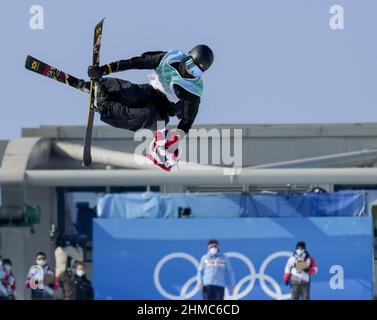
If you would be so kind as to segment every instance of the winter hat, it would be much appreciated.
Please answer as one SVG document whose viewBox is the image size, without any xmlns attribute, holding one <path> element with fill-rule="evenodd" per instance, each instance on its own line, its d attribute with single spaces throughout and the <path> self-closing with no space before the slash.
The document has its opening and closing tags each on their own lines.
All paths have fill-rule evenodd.
<svg viewBox="0 0 377 320">
<path fill-rule="evenodd" d="M 217 240 L 213 239 L 212 239 L 208 241 L 208 246 L 213 245 L 218 245 L 219 242 Z"/>
<path fill-rule="evenodd" d="M 306 245 L 304 241 L 299 241 L 298 243 L 297 241 L 296 248 L 296 249 L 301 248 L 306 249 Z"/>
</svg>

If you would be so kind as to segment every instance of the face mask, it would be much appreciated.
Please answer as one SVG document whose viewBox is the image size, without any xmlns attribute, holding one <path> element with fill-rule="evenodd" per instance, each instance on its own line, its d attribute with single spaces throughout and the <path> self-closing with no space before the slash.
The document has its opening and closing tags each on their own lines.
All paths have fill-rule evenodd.
<svg viewBox="0 0 377 320">
<path fill-rule="evenodd" d="M 7 264 L 3 266 L 4 270 L 9 273 L 11 271 L 12 267 L 9 265 Z"/>
<path fill-rule="evenodd" d="M 189 74 L 196 78 L 202 76 L 203 72 L 204 73 L 195 63 L 192 59 L 188 59 L 186 62 L 186 69 Z"/>
<path fill-rule="evenodd" d="M 85 275 L 85 271 L 81 270 L 77 270 L 76 273 L 78 277 L 83 277 L 81 276 Z"/>
<path fill-rule="evenodd" d="M 212 255 L 216 255 L 218 252 L 218 248 L 214 247 L 212 247 L 209 249 L 209 253 Z"/>
<path fill-rule="evenodd" d="M 44 266 L 46 264 L 46 260 L 44 259 L 37 259 L 36 262 L 37 265 L 40 266 Z"/>
<path fill-rule="evenodd" d="M 298 254 L 299 256 L 303 254 L 305 251 L 305 249 L 300 248 L 296 249 L 297 256 Z"/>
</svg>

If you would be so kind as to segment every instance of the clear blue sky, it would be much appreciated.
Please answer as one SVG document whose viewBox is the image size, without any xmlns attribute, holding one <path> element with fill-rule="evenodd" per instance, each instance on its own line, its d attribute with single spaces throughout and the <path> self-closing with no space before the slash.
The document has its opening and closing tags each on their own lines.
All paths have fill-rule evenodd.
<svg viewBox="0 0 377 320">
<path fill-rule="evenodd" d="M 102 52 L 102 62 L 108 62 L 123 58 L 128 58 L 148 50 L 165 50 L 176 48 L 187 51 L 197 43 L 206 43 L 213 47 L 215 54 L 215 62 L 212 69 L 205 75 L 205 92 L 196 123 L 273 123 L 374 122 L 377 118 L 377 0 L 255 0 L 207 1 L 199 0 L 181 1 L 167 0 L 121 1 L 112 0 L 100 1 L 3 0 L 1 7 L 1 85 L 0 140 L 20 136 L 21 128 L 43 125 L 82 125 L 86 122 L 87 95 L 25 70 L 24 61 L 27 53 L 80 77 L 85 77 L 87 66 L 90 62 L 93 27 L 102 17 L 106 17 L 104 29 Z M 335 4 L 343 5 L 345 12 L 345 30 L 335 31 L 329 28 L 329 7 Z M 35 4 L 43 5 L 45 17 L 45 29 L 34 31 L 29 26 L 29 8 Z M 147 71 L 127 71 L 116 75 L 140 83 L 147 81 Z"/>
</svg>

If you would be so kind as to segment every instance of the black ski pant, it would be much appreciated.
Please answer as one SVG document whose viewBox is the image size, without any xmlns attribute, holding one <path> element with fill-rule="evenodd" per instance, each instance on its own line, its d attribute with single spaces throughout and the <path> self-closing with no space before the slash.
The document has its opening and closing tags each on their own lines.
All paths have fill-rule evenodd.
<svg viewBox="0 0 377 320">
<path fill-rule="evenodd" d="M 147 129 L 156 130 L 158 121 L 164 121 L 166 125 L 169 120 L 169 116 L 167 110 L 169 102 L 165 96 L 161 99 L 161 94 L 149 84 L 134 84 L 129 81 L 115 78 L 107 77 L 99 80 L 100 86 L 98 97 L 101 120 L 110 125 L 119 128 L 135 131 L 145 128 Z"/>
<path fill-rule="evenodd" d="M 291 300 L 301 300 L 299 299 L 306 300 L 310 300 L 310 284 L 309 282 L 301 281 L 291 281 Z"/>
<path fill-rule="evenodd" d="M 203 287 L 203 300 L 224 300 L 224 298 L 225 288 L 220 286 L 212 285 L 208 285 Z"/>
</svg>

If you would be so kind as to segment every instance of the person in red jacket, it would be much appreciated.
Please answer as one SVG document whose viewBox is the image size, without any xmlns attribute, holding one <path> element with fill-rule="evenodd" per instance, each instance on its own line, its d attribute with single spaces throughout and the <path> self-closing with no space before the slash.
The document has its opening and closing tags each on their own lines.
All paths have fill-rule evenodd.
<svg viewBox="0 0 377 320">
<path fill-rule="evenodd" d="M 301 299 L 306 300 L 310 300 L 310 277 L 318 272 L 318 267 L 315 261 L 309 254 L 306 249 L 306 245 L 304 241 L 299 241 L 296 246 L 296 249 L 292 256 L 289 258 L 285 267 L 284 279 L 285 284 L 291 286 L 291 300 L 299 300 Z"/>
</svg>

